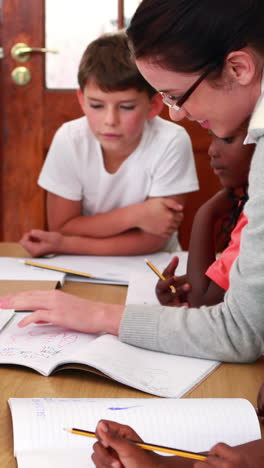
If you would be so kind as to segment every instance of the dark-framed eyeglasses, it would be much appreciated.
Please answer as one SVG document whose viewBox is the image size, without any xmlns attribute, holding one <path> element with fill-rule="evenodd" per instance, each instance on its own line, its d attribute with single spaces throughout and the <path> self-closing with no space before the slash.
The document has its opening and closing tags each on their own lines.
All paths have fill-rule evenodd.
<svg viewBox="0 0 264 468">
<path fill-rule="evenodd" d="M 167 106 L 176 111 L 180 110 L 182 106 L 191 95 L 196 89 L 199 85 L 217 65 L 215 63 L 211 65 L 210 65 L 193 84 L 182 96 L 170 95 L 166 93 L 161 91 L 160 93 L 163 101 Z"/>
</svg>

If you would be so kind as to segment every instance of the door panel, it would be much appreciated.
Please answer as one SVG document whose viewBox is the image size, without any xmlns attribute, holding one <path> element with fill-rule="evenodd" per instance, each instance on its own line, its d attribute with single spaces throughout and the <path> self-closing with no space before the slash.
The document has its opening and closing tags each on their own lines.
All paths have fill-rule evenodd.
<svg viewBox="0 0 264 468">
<path fill-rule="evenodd" d="M 1 173 L 2 226 L 2 240 L 18 240 L 23 231 L 33 226 L 39 227 L 43 226 L 44 220 L 43 206 L 44 202 L 43 195 L 36 186 L 36 179 L 42 163 L 40 156 L 42 150 L 43 132 L 42 126 L 43 118 L 42 91 L 43 85 L 42 62 L 43 58 L 37 54 L 26 63 L 32 74 L 32 81 L 26 86 L 18 86 L 11 80 L 11 72 L 17 66 L 22 65 L 11 58 L 10 51 L 13 45 L 18 42 L 23 42 L 30 45 L 37 44 L 42 44 L 43 32 L 40 26 L 42 22 L 42 10 L 36 0 L 28 0 L 24 2 L 16 0 L 3 1 L 3 12 L 2 37 L 5 53 L 5 57 L 3 61 L 3 83 L 4 91 L 2 113 L 3 139 L 3 147 Z"/>
</svg>

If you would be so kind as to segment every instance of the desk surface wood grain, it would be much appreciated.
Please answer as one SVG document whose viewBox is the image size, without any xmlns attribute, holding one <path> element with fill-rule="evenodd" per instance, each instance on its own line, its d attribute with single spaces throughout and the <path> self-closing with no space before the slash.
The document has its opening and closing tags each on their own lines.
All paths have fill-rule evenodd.
<svg viewBox="0 0 264 468">
<path fill-rule="evenodd" d="M 0 366 L 0 375 L 1 388 L 0 395 L 0 468 L 16 468 L 16 461 L 13 455 L 13 442 L 11 417 L 7 401 L 11 397 L 111 397 L 151 397 L 151 396 L 103 377 L 77 370 L 66 370 L 49 377 L 43 377 L 32 370 L 18 366 Z M 232 397 L 239 397 L 248 399 L 255 407 L 258 389 L 264 380 L 264 361 L 260 360 L 252 364 L 223 364 L 213 372 L 204 380 L 186 394 L 184 398 L 200 398 L 215 397 L 219 398 Z M 124 304 L 126 296 L 126 287 L 118 286 L 94 285 L 82 283 L 66 282 L 62 289 L 66 292 L 93 300 Z M 15 244 L 0 244 L 0 255 L 15 256 L 25 256 L 23 249 Z"/>
</svg>

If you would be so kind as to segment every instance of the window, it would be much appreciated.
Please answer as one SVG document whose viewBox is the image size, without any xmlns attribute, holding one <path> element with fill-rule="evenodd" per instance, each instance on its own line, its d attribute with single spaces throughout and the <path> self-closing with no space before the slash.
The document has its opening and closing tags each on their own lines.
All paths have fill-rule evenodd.
<svg viewBox="0 0 264 468">
<path fill-rule="evenodd" d="M 57 54 L 50 53 L 46 55 L 46 87 L 52 89 L 74 89 L 78 87 L 77 82 L 77 71 L 79 62 L 83 52 L 88 44 L 102 33 L 114 31 L 120 28 L 127 26 L 131 17 L 141 0 L 96 0 L 96 3 L 91 0 L 46 0 L 45 5 L 45 43 L 47 48 L 59 50 Z"/>
</svg>

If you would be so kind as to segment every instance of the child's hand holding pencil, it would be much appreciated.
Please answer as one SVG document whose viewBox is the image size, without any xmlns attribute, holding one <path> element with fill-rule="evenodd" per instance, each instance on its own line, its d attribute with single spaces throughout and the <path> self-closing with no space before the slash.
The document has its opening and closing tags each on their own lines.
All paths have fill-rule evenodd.
<svg viewBox="0 0 264 468">
<path fill-rule="evenodd" d="M 173 306 L 178 306 L 188 305 L 187 294 L 191 289 L 190 285 L 186 281 L 186 275 L 180 276 L 175 276 L 175 271 L 179 263 L 179 259 L 176 255 L 162 273 L 149 261 L 146 258 L 146 263 L 159 278 L 160 278 L 156 286 L 156 294 L 159 301 L 162 305 Z"/>
<path fill-rule="evenodd" d="M 183 467 L 192 467 L 195 460 L 206 460 L 207 455 L 184 451 L 172 448 L 155 445 L 143 442 L 136 432 L 130 427 L 113 421 L 105 420 L 101 420 L 98 424 L 95 433 L 78 429 L 65 429 L 74 434 L 83 435 L 99 439 L 93 446 L 94 453 L 92 455 L 92 460 L 97 468 L 104 468 L 108 466 L 114 468 L 136 468 L 140 467 L 149 468 L 174 467 L 172 466 Z M 154 450 L 174 454 L 172 457 L 167 456 L 165 457 L 152 451 Z"/>
</svg>

